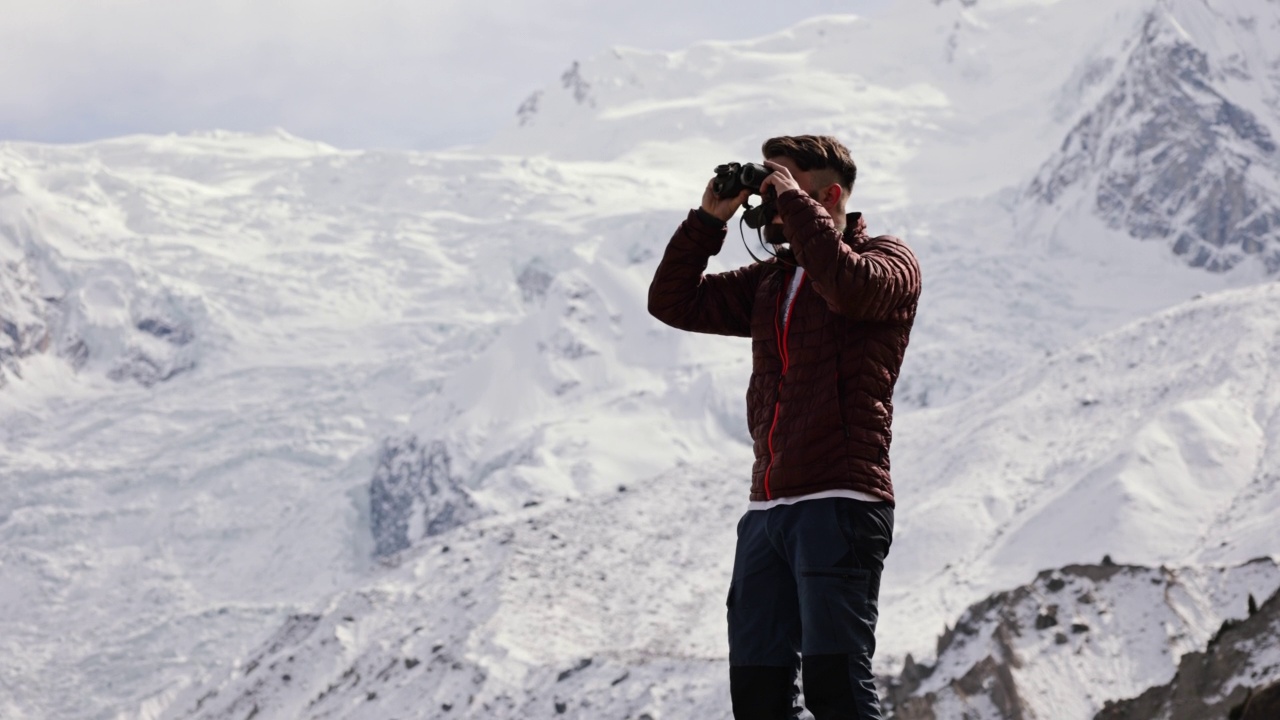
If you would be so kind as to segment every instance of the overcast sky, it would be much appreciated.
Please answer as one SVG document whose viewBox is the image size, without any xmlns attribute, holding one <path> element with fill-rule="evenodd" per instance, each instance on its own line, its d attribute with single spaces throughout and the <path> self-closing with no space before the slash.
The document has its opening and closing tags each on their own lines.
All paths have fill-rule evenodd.
<svg viewBox="0 0 1280 720">
<path fill-rule="evenodd" d="M 576 59 L 584 59 L 618 45 L 671 51 L 705 39 L 729 40 L 756 37 L 817 14 L 852 13 L 875 16 L 890 0 L 489 0 L 0 0 L 0 140 L 75 142 L 138 132 L 165 133 L 218 128 L 257 131 L 276 127 L 343 147 L 443 148 L 483 141 L 511 121 L 520 102 L 536 89 L 551 83 Z"/>
</svg>

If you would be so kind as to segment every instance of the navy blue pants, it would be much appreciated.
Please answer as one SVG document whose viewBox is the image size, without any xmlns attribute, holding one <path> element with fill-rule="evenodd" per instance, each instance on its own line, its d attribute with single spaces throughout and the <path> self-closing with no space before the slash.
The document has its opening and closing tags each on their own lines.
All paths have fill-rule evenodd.
<svg viewBox="0 0 1280 720">
<path fill-rule="evenodd" d="M 740 521 L 728 606 L 731 693 L 735 720 L 779 720 L 799 715 L 797 675 L 802 672 L 805 705 L 817 720 L 881 720 L 880 705 L 871 670 L 880 576 L 892 540 L 893 506 L 888 502 L 872 503 L 843 498 L 811 499 L 762 511 L 748 511 Z"/>
</svg>

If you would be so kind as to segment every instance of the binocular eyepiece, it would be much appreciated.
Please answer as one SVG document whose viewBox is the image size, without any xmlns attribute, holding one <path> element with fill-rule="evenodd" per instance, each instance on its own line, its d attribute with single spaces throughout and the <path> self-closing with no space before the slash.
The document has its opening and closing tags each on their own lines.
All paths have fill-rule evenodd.
<svg viewBox="0 0 1280 720">
<path fill-rule="evenodd" d="M 716 167 L 712 187 L 713 192 L 722 199 L 734 198 L 745 189 L 749 189 L 755 194 L 760 194 L 760 186 L 763 180 L 775 171 L 760 164 L 731 162 Z M 769 223 L 776 214 L 772 189 L 769 197 L 759 206 L 753 208 L 748 205 L 744 215 L 744 221 L 751 229 L 758 229 Z"/>
</svg>

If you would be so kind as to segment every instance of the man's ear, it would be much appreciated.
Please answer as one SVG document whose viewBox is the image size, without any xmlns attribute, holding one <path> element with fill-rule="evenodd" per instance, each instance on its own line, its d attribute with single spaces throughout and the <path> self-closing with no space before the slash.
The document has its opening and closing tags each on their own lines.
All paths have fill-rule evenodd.
<svg viewBox="0 0 1280 720">
<path fill-rule="evenodd" d="M 820 195 L 823 205 L 838 206 L 844 195 L 843 187 L 838 183 L 832 183 L 825 188 Z"/>
</svg>

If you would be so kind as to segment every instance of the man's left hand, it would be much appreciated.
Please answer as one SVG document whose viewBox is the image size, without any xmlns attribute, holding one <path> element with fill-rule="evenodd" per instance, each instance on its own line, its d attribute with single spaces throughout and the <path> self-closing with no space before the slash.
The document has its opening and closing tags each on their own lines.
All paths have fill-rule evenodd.
<svg viewBox="0 0 1280 720">
<path fill-rule="evenodd" d="M 774 171 L 761 181 L 760 194 L 766 197 L 768 188 L 772 187 L 778 196 L 789 190 L 799 190 L 799 184 L 786 167 L 775 162 L 763 160 L 764 166 Z"/>
</svg>

